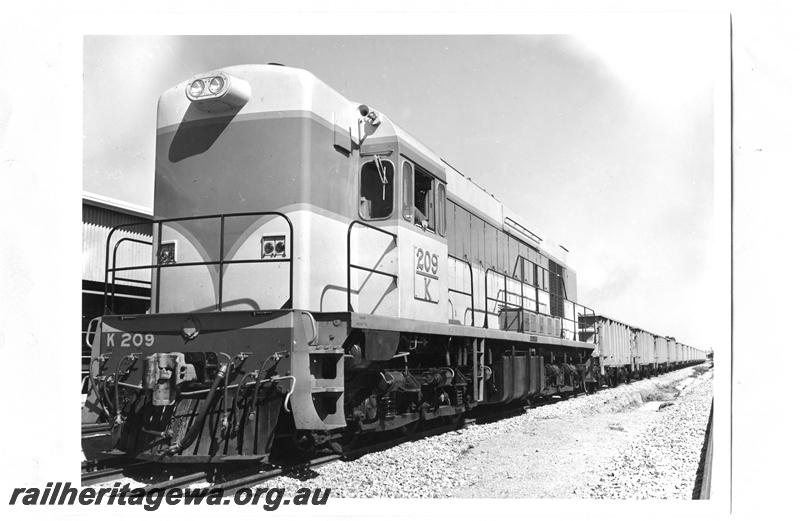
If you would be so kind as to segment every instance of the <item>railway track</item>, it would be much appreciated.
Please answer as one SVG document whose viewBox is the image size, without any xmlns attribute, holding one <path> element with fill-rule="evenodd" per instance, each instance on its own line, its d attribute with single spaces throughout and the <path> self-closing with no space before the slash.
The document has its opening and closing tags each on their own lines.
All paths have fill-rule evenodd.
<svg viewBox="0 0 800 521">
<path fill-rule="evenodd" d="M 213 466 L 205 466 L 201 471 L 194 468 L 186 468 L 176 471 L 179 475 L 172 475 L 166 479 L 156 479 L 151 483 L 141 487 L 147 492 L 152 490 L 183 487 L 198 483 L 221 489 L 226 495 L 240 488 L 254 485 L 284 475 L 305 472 L 328 463 L 342 459 L 342 455 L 335 454 L 323 456 L 293 465 L 273 468 L 260 468 L 230 473 L 221 477 L 220 469 Z M 119 467 L 110 468 L 84 473 L 80 479 L 83 486 L 114 482 L 124 478 L 135 478 L 137 474 L 148 474 L 148 469 L 157 474 L 160 469 L 153 462 L 141 462 L 135 464 Z"/>
<path fill-rule="evenodd" d="M 335 461 L 344 460 L 354 460 L 368 453 L 385 450 L 403 443 L 417 440 L 458 429 L 456 425 L 445 425 L 432 428 L 413 435 L 369 444 L 337 454 L 324 455 L 298 463 L 268 468 L 258 467 L 236 472 L 226 472 L 218 466 L 203 466 L 202 470 L 196 470 L 197 466 L 184 468 L 176 471 L 179 475 L 156 481 L 143 487 L 146 491 L 157 489 L 186 486 L 195 483 L 204 482 L 221 489 L 226 493 L 242 487 L 251 486 L 284 475 L 299 475 L 313 471 L 313 469 Z M 111 482 L 126 478 L 133 478 L 165 471 L 154 462 L 137 462 L 126 465 L 113 466 L 83 473 L 80 482 L 85 486 Z M 464 426 L 471 425 L 475 421 L 471 419 L 465 421 Z"/>
<path fill-rule="evenodd" d="M 266 468 L 258 467 L 232 472 L 219 466 L 210 465 L 202 466 L 185 466 L 179 469 L 171 469 L 167 471 L 179 474 L 162 480 L 157 479 L 150 484 L 143 486 L 146 491 L 157 489 L 185 486 L 202 482 L 221 489 L 226 493 L 242 487 L 251 486 L 284 475 L 301 475 L 326 464 L 341 460 L 352 461 L 368 453 L 386 450 L 395 446 L 466 427 L 475 423 L 475 418 L 464 419 L 463 425 L 439 425 L 414 434 L 380 441 L 345 450 L 340 453 L 320 456 L 309 460 L 291 464 Z M 153 462 L 136 462 L 109 466 L 95 470 L 84 472 L 81 477 L 82 486 L 113 482 L 125 478 L 137 479 L 146 476 L 151 480 L 153 474 L 164 473 L 166 468 Z"/>
<path fill-rule="evenodd" d="M 81 433 L 82 437 L 92 437 L 96 435 L 110 435 L 110 426 L 106 423 L 99 423 L 95 424 L 83 424 L 81 427 Z"/>
<path fill-rule="evenodd" d="M 713 399 L 712 403 L 702 451 L 695 482 L 692 499 L 710 499 L 713 456 Z"/>
<path fill-rule="evenodd" d="M 537 401 L 529 404 L 509 406 L 501 409 L 493 409 L 465 419 L 461 423 L 436 425 L 412 434 L 391 437 L 359 446 L 351 446 L 339 453 L 320 456 L 306 461 L 284 465 L 267 467 L 259 466 L 231 471 L 230 467 L 223 471 L 220 466 L 206 465 L 182 466 L 178 468 L 122 458 L 113 458 L 92 462 L 85 467 L 96 469 L 82 473 L 81 482 L 83 486 L 113 482 L 127 477 L 138 481 L 143 478 L 151 483 L 141 487 L 148 490 L 187 486 L 196 483 L 203 483 L 222 489 L 226 494 L 236 489 L 257 484 L 285 475 L 304 475 L 316 468 L 335 461 L 352 461 L 370 453 L 383 451 L 407 442 L 411 442 L 478 424 L 491 423 L 523 414 L 528 410 L 558 400 L 566 400 L 586 396 L 585 391 L 560 397 Z M 107 434 L 107 426 L 93 426 L 88 429 L 83 429 L 81 433 L 91 437 Z M 169 473 L 169 478 L 159 479 L 156 475 Z M 710 484 L 710 455 L 707 480 Z M 707 445 L 711 443 L 707 433 Z"/>
<path fill-rule="evenodd" d="M 285 475 L 301 475 L 334 461 L 351 461 L 373 452 L 378 452 L 389 449 L 407 442 L 411 442 L 457 430 L 478 423 L 488 423 L 522 414 L 531 406 L 514 406 L 464 419 L 461 424 L 451 424 L 437 425 L 410 435 L 393 437 L 344 450 L 340 453 L 321 456 L 302 462 L 269 468 L 260 467 L 232 473 L 220 479 L 220 468 L 212 465 L 196 470 L 197 466 L 184 468 L 176 471 L 178 475 L 161 480 L 156 479 L 153 483 L 143 486 L 146 491 L 165 488 L 180 487 L 202 482 L 222 489 L 226 494 L 236 489 L 257 484 Z M 153 462 L 131 462 L 125 464 L 112 464 L 96 470 L 84 472 L 81 477 L 82 486 L 113 482 L 125 478 L 135 478 L 164 471 L 163 467 Z"/>
<path fill-rule="evenodd" d="M 83 486 L 104 482 L 111 481 L 125 477 L 125 473 L 135 469 L 142 469 L 150 462 L 135 462 L 124 465 L 115 465 L 109 466 L 95 470 L 83 472 L 81 476 L 81 482 Z"/>
</svg>

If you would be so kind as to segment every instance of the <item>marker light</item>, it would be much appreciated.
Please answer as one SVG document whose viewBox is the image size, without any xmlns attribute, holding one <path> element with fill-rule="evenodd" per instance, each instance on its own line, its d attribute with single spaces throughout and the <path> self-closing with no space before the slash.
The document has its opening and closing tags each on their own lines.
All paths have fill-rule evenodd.
<svg viewBox="0 0 800 521">
<path fill-rule="evenodd" d="M 176 242 L 166 242 L 168 243 L 163 243 L 159 246 L 158 255 L 158 264 L 163 265 L 176 264 Z"/>
<path fill-rule="evenodd" d="M 224 86 L 224 79 L 219 76 L 214 76 L 210 81 L 208 86 L 209 92 L 213 94 L 217 94 L 221 91 Z"/>
<path fill-rule="evenodd" d="M 286 240 L 285 235 L 274 235 L 270 236 L 262 236 L 261 241 L 261 259 L 273 259 L 281 257 L 281 258 L 286 257 Z"/>
</svg>

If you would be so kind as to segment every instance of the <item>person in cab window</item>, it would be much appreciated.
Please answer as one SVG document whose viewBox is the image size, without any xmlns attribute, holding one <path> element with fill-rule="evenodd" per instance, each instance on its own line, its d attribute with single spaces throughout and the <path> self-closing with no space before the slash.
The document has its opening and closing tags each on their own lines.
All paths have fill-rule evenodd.
<svg viewBox="0 0 800 521">
<path fill-rule="evenodd" d="M 419 225 L 424 229 L 430 229 L 430 215 L 428 215 L 428 210 L 430 203 L 429 199 L 432 195 L 432 179 L 418 171 L 415 177 L 414 212 L 414 224 Z"/>
<path fill-rule="evenodd" d="M 419 225 L 425 229 L 427 229 L 428 225 L 428 221 L 426 216 L 420 209 L 415 206 L 414 209 L 414 224 Z"/>
</svg>

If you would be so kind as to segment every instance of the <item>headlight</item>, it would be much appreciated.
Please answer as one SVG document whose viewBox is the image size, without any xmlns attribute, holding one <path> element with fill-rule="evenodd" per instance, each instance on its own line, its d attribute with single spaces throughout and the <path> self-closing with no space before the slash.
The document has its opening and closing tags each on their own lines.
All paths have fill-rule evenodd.
<svg viewBox="0 0 800 521">
<path fill-rule="evenodd" d="M 189 91 L 190 95 L 195 97 L 200 96 L 203 92 L 205 85 L 202 80 L 199 79 L 192 82 L 190 86 Z"/>
<path fill-rule="evenodd" d="M 209 91 L 213 94 L 217 94 L 223 89 L 224 85 L 224 79 L 220 76 L 214 76 L 209 83 Z"/>
</svg>

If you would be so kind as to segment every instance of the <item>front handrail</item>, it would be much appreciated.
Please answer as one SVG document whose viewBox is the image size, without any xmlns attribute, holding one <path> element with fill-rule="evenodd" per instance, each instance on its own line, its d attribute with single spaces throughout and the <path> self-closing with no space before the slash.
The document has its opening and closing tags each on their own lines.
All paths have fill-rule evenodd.
<svg viewBox="0 0 800 521">
<path fill-rule="evenodd" d="M 318 327 L 317 322 L 312 313 L 308 311 L 304 310 L 300 310 L 300 314 L 308 317 L 310 321 L 312 328 L 312 338 L 308 341 L 308 345 L 315 345 L 318 340 Z"/>
<path fill-rule="evenodd" d="M 92 318 L 89 322 L 86 330 L 84 334 L 84 346 L 90 349 L 93 347 L 92 344 L 94 340 L 96 331 L 92 330 L 99 326 L 102 317 L 98 316 L 99 317 Z M 89 339 L 91 334 L 92 340 L 90 341 Z"/>
<path fill-rule="evenodd" d="M 355 220 L 350 223 L 347 232 L 347 249 L 346 253 L 347 265 L 347 272 L 346 276 L 347 284 L 347 305 L 350 312 L 354 311 L 351 300 L 352 293 L 351 282 L 351 269 L 357 269 L 371 273 L 391 277 L 396 284 L 399 275 L 359 265 L 356 265 L 351 262 L 351 237 L 353 228 L 357 224 L 384 234 L 390 236 L 397 245 L 397 234 L 388 231 L 362 221 Z"/>
<path fill-rule="evenodd" d="M 130 271 L 146 269 L 156 269 L 155 277 L 154 314 L 159 312 L 161 268 L 170 268 L 209 265 L 219 265 L 217 310 L 222 311 L 223 267 L 227 264 L 260 263 L 289 263 L 289 297 L 285 306 L 291 308 L 293 300 L 294 232 L 292 223 L 288 216 L 280 212 L 268 211 L 270 212 L 245 212 L 213 214 L 189 217 L 183 217 L 154 220 L 150 223 L 157 227 L 157 236 L 160 243 L 162 236 L 164 223 L 220 219 L 220 241 L 219 259 L 207 261 L 162 264 L 156 259 L 156 264 L 139 265 L 120 268 L 116 267 L 116 254 L 119 243 L 127 240 L 135 242 L 144 242 L 137 239 L 122 237 L 114 246 L 113 267 L 109 269 L 109 253 L 111 249 L 111 238 L 115 232 L 128 228 L 140 226 L 143 223 L 128 223 L 115 226 L 109 231 L 106 242 L 106 247 L 104 281 L 104 310 L 113 315 L 113 304 L 115 295 L 116 281 L 123 280 L 115 275 L 119 271 Z M 276 216 L 282 218 L 288 225 L 288 249 L 291 253 L 289 257 L 280 259 L 272 258 L 229 260 L 224 260 L 224 231 L 225 219 L 241 217 L 263 217 L 266 216 Z M 109 273 L 112 273 L 112 298 L 110 307 L 108 300 Z M 154 243 L 150 242 L 151 246 L 155 248 Z"/>
<path fill-rule="evenodd" d="M 138 283 L 150 285 L 152 286 L 152 282 L 119 277 L 116 276 L 117 268 L 117 255 L 119 246 L 124 242 L 131 242 L 146 245 L 152 247 L 154 242 L 150 241 L 147 241 L 130 237 L 123 237 L 115 243 L 113 252 L 112 269 L 112 280 L 111 284 L 112 290 L 111 299 L 113 304 L 116 297 L 116 285 L 117 281 L 121 281 Z"/>
</svg>

